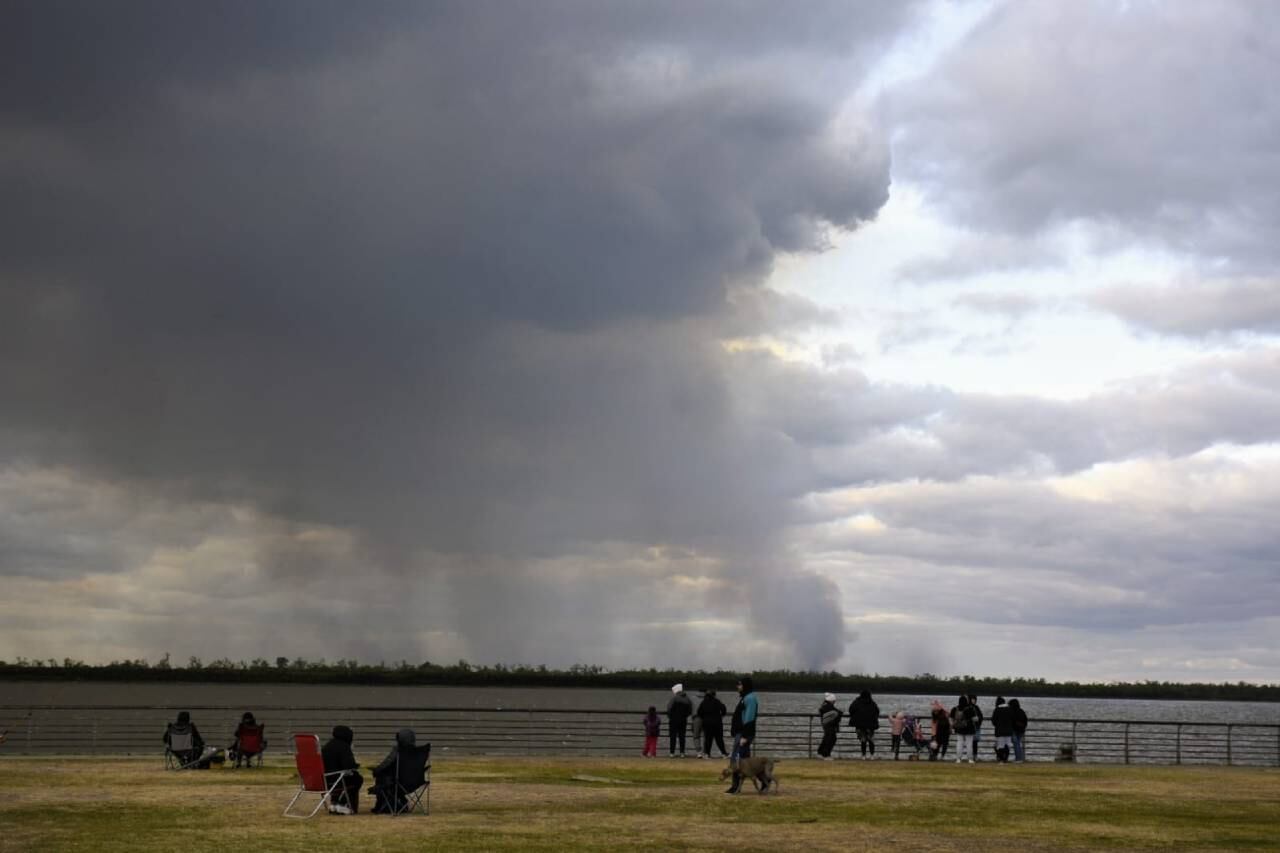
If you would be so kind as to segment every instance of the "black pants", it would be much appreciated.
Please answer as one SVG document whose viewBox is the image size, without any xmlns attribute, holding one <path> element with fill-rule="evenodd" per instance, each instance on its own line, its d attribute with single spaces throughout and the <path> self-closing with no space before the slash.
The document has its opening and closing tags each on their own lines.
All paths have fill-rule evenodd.
<svg viewBox="0 0 1280 853">
<path fill-rule="evenodd" d="M 352 772 L 345 775 L 333 793 L 332 800 L 333 804 L 339 804 L 348 806 L 354 814 L 358 811 L 359 794 L 364 782 L 362 775 L 357 772 Z"/>
<path fill-rule="evenodd" d="M 686 747 L 686 720 L 683 719 L 677 720 L 672 719 L 669 724 L 669 733 L 670 753 L 675 754 L 677 750 L 677 741 L 679 746 L 679 753 L 684 755 Z"/>
<path fill-rule="evenodd" d="M 823 737 L 818 749 L 819 756 L 825 758 L 830 756 L 836 743 L 838 734 L 836 731 L 824 731 Z"/>
<path fill-rule="evenodd" d="M 375 785 L 369 790 L 375 795 L 375 805 L 371 813 L 378 814 L 395 814 L 403 810 L 406 804 L 405 798 L 397 785 L 394 777 L 384 776 L 375 778 Z"/>
<path fill-rule="evenodd" d="M 703 735 L 703 753 L 710 756 L 713 741 L 718 748 L 722 756 L 727 754 L 723 738 L 723 731 L 722 727 L 710 728 L 704 722 Z"/>
</svg>

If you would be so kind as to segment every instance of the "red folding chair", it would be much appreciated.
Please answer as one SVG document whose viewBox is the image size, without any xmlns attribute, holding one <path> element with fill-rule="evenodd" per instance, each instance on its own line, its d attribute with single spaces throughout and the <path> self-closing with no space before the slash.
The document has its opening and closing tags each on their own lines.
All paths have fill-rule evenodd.
<svg viewBox="0 0 1280 853">
<path fill-rule="evenodd" d="M 304 819 L 312 817 L 324 806 L 332 804 L 332 796 L 342 782 L 345 775 L 354 771 L 343 770 L 326 773 L 321 753 L 319 737 L 308 733 L 295 733 L 293 737 L 295 749 L 295 762 L 300 781 L 300 788 L 284 811 L 284 816 Z M 290 814 L 294 804 L 305 794 L 318 795 L 319 799 L 314 809 L 308 814 Z"/>
<path fill-rule="evenodd" d="M 250 726 L 242 724 L 240 728 L 236 746 L 237 753 L 235 767 L 238 768 L 243 764 L 251 767 L 255 758 L 259 767 L 262 763 L 262 754 L 266 746 L 266 742 L 264 734 L 265 724 Z"/>
</svg>

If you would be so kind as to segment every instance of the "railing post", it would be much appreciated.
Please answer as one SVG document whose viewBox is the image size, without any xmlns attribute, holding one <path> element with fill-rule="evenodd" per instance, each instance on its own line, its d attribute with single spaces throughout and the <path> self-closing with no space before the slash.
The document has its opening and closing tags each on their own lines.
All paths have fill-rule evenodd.
<svg viewBox="0 0 1280 853">
<path fill-rule="evenodd" d="M 1077 731 L 1078 721 L 1072 720 L 1072 749 L 1073 761 L 1078 760 L 1078 756 Z"/>
<path fill-rule="evenodd" d="M 1232 763 L 1232 732 L 1233 726 L 1228 723 L 1227 730 L 1226 746 L 1227 748 L 1227 763 L 1230 767 Z"/>
<path fill-rule="evenodd" d="M 532 742 L 534 718 L 532 708 L 528 712 L 529 725 L 526 730 L 526 755 L 532 755 Z"/>
<path fill-rule="evenodd" d="M 1177 765 L 1181 765 L 1181 736 L 1182 724 L 1178 723 L 1176 729 L 1176 746 L 1175 761 Z"/>
<path fill-rule="evenodd" d="M 813 716 L 809 715 L 807 718 L 808 737 L 807 738 L 808 743 L 807 748 L 808 758 L 813 759 L 813 746 L 812 742 L 813 734 Z"/>
<path fill-rule="evenodd" d="M 1130 724 L 1126 722 L 1124 728 L 1124 764 L 1129 764 L 1130 762 L 1129 737 L 1130 733 Z"/>
</svg>

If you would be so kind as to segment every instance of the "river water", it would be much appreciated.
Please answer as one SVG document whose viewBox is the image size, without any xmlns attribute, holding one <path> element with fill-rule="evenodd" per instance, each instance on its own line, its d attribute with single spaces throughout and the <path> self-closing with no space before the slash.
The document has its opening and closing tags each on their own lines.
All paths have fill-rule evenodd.
<svg viewBox="0 0 1280 853">
<path fill-rule="evenodd" d="M 251 709 L 269 706 L 324 708 L 384 707 L 421 708 L 512 708 L 546 710 L 643 710 L 652 704 L 664 710 L 670 691 L 562 688 L 253 684 L 45 682 L 0 682 L 0 705 L 106 705 L 192 707 L 229 706 Z M 1212 701 L 1017 697 L 1031 718 L 1050 718 L 1127 721 L 1280 724 L 1280 703 Z M 759 696 L 762 714 L 814 712 L 822 700 L 821 693 L 773 692 L 761 690 Z M 956 696 L 880 695 L 874 697 L 884 715 L 900 708 L 917 715 L 927 714 L 930 701 L 936 698 L 950 709 Z M 732 684 L 718 685 L 720 698 L 731 710 L 736 699 Z M 980 696 L 980 707 L 989 716 L 995 696 Z M 687 692 L 696 704 L 703 686 L 691 684 Z M 844 710 L 854 695 L 838 693 L 838 704 Z M 17 712 L 0 710 L 5 718 Z"/>
</svg>

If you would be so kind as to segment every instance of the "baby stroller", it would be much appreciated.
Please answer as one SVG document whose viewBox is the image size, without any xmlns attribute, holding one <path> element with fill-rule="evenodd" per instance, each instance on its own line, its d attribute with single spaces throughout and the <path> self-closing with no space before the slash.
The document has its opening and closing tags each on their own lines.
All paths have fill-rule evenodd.
<svg viewBox="0 0 1280 853">
<path fill-rule="evenodd" d="M 929 739 L 925 735 L 919 722 L 914 716 L 906 714 L 902 731 L 902 741 L 913 752 L 908 756 L 908 760 L 920 760 L 921 750 L 929 751 Z"/>
</svg>

